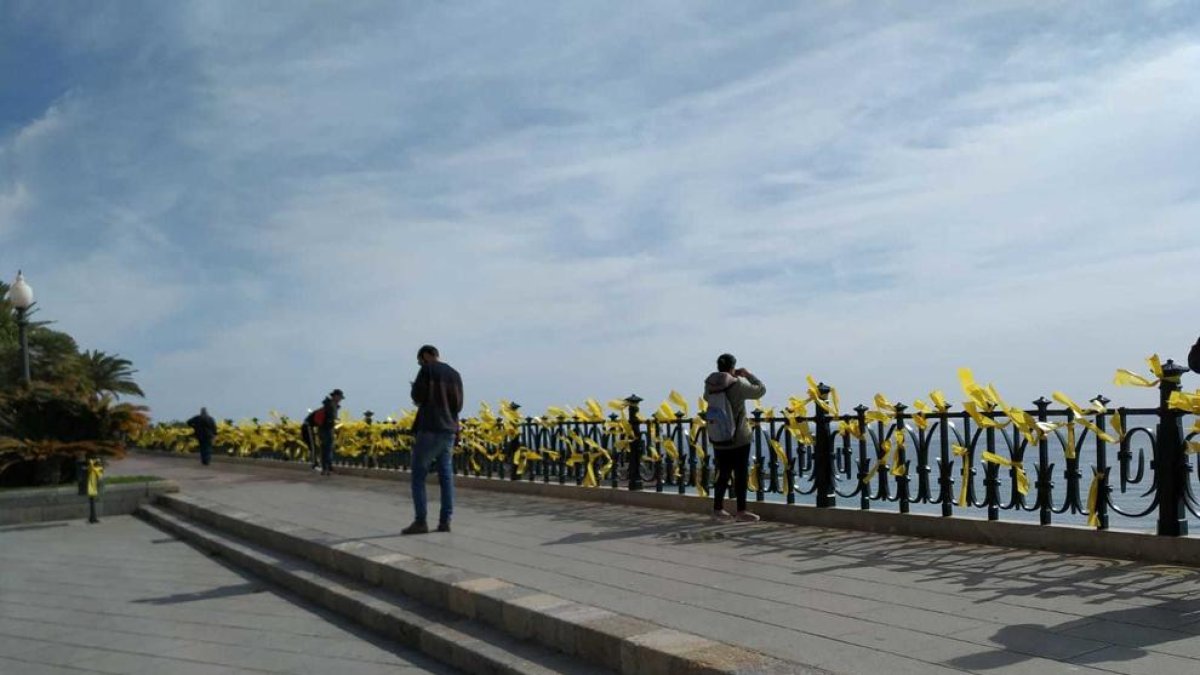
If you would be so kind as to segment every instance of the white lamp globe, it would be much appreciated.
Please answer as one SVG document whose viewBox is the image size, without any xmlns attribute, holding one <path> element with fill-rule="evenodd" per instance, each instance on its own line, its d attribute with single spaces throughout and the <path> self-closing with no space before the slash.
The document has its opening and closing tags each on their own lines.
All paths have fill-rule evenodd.
<svg viewBox="0 0 1200 675">
<path fill-rule="evenodd" d="M 7 298 L 14 308 L 23 310 L 29 308 L 34 302 L 34 297 L 33 290 L 26 282 L 21 272 L 19 271 L 15 281 L 11 286 L 7 294 Z"/>
</svg>

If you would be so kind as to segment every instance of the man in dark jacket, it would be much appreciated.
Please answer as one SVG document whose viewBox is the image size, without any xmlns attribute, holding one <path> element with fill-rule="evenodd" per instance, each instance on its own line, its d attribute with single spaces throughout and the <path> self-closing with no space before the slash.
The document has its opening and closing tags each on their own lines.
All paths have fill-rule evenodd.
<svg viewBox="0 0 1200 675">
<path fill-rule="evenodd" d="M 430 345 L 420 347 L 417 357 L 420 369 L 411 389 L 411 396 L 418 409 L 413 427 L 414 435 L 411 485 L 415 512 L 414 522 L 402 531 L 403 535 L 428 533 L 426 491 L 425 480 L 431 464 L 436 464 L 441 492 L 438 532 L 449 532 L 453 505 L 453 477 L 452 454 L 459 431 L 458 417 L 463 405 L 463 394 L 461 377 L 455 369 L 440 361 L 438 349 Z"/>
<path fill-rule="evenodd" d="M 722 442 L 712 442 L 717 473 L 714 489 L 714 518 L 721 520 L 735 519 L 744 522 L 752 522 L 760 519 L 757 515 L 746 510 L 746 493 L 748 481 L 748 466 L 752 435 L 745 409 L 745 401 L 760 399 L 767 390 L 757 377 L 744 368 L 736 368 L 736 358 L 730 354 L 722 354 L 717 361 L 717 370 L 705 379 L 705 394 L 723 393 L 728 400 L 734 416 L 734 434 L 729 440 Z M 723 499 L 732 474 L 733 479 L 732 494 L 736 502 L 737 514 L 731 515 L 723 507 Z"/>
<path fill-rule="evenodd" d="M 206 407 L 202 407 L 199 414 L 189 419 L 186 424 L 191 427 L 198 444 L 202 465 L 210 465 L 213 441 L 217 432 L 216 422 L 208 413 Z"/>
<path fill-rule="evenodd" d="M 322 401 L 322 414 L 318 428 L 318 433 L 321 449 L 321 475 L 326 476 L 332 474 L 332 460 L 334 449 L 334 436 L 335 426 L 340 408 L 340 404 L 344 398 L 344 394 L 341 389 L 335 389 Z"/>
</svg>

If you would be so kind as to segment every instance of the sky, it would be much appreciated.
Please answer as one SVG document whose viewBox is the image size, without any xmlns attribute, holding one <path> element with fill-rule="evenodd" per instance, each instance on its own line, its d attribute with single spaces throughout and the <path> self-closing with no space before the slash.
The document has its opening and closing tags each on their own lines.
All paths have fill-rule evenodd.
<svg viewBox="0 0 1200 675">
<path fill-rule="evenodd" d="M 906 402 L 940 388 L 961 402 L 955 371 L 966 366 L 1017 405 L 1060 390 L 1082 401 L 1102 392 L 1118 404 L 1148 405 L 1155 393 L 1111 385 L 1117 367 L 1146 372 L 1146 355 L 1183 360 L 1200 330 L 1200 6 L 1189 2 L 558 2 L 6 1 L 0 5 L 0 275 L 9 281 L 22 268 L 46 318 L 88 347 L 130 358 L 156 420 L 184 418 L 205 404 L 219 418 L 303 414 L 335 386 L 346 390 L 345 410 L 388 415 L 406 407 L 418 346 L 433 343 L 464 378 L 468 408 L 508 398 L 533 415 L 546 407 L 637 394 L 655 404 L 674 388 L 694 400 L 720 352 L 732 352 L 767 384 L 769 405 L 804 391 L 806 374 L 838 387 L 843 403 L 868 402 L 877 391 Z"/>
</svg>

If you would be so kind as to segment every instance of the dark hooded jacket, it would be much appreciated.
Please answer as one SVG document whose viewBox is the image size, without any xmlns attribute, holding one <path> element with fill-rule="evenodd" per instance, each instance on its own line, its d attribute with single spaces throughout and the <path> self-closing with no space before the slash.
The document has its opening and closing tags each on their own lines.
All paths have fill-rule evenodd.
<svg viewBox="0 0 1200 675">
<path fill-rule="evenodd" d="M 418 409 L 413 428 L 414 432 L 454 433 L 459 431 L 458 416 L 463 406 L 463 387 L 461 378 L 458 372 L 447 364 L 440 361 L 422 366 L 412 386 L 411 396 Z"/>
<path fill-rule="evenodd" d="M 320 431 L 326 433 L 332 433 L 335 427 L 338 417 L 340 406 L 332 398 L 327 396 L 323 399 L 322 404 L 324 415 L 324 419 L 320 427 Z"/>
<path fill-rule="evenodd" d="M 200 443 L 210 442 L 214 439 L 217 433 L 217 426 L 215 420 L 210 415 L 202 413 L 192 417 L 187 421 L 187 425 L 192 428 L 196 438 Z"/>
<path fill-rule="evenodd" d="M 745 378 L 739 378 L 730 373 L 717 371 L 709 375 L 705 381 L 705 394 L 716 393 L 724 390 L 734 413 L 737 429 L 732 439 L 723 443 L 714 442 L 713 446 L 718 449 L 748 445 L 752 439 L 752 431 L 746 416 L 745 401 L 759 399 L 765 395 L 766 389 L 760 380 L 752 375 Z"/>
</svg>

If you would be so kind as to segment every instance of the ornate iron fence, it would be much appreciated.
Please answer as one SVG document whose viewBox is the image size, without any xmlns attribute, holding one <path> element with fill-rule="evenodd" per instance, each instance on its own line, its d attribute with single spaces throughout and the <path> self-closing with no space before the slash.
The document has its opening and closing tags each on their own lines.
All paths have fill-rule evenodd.
<svg viewBox="0 0 1200 675">
<path fill-rule="evenodd" d="M 1109 400 L 1099 395 L 1083 407 L 1056 393 L 1057 407 L 1043 397 L 1024 410 L 1009 407 L 983 389 L 959 411 L 942 399 L 915 409 L 877 397 L 874 405 L 839 411 L 835 393 L 824 384 L 810 383 L 810 396 L 779 411 L 756 409 L 751 414 L 750 492 L 757 501 L 809 502 L 818 507 L 894 508 L 904 514 L 915 510 L 947 516 L 985 514 L 988 521 L 1009 517 L 1047 524 L 1084 522 L 1097 529 L 1108 529 L 1115 516 L 1140 524 L 1156 516 L 1158 535 L 1187 535 L 1189 514 L 1200 517 L 1190 456 L 1200 445 L 1192 442 L 1200 425 L 1184 433 L 1184 418 L 1192 413 L 1173 404 L 1186 369 L 1169 361 L 1161 367 L 1157 408 L 1108 408 Z M 520 406 L 510 403 L 497 413 L 465 421 L 463 443 L 455 452 L 454 469 L 460 475 L 622 489 L 707 495 L 716 474 L 702 414 L 691 415 L 664 405 L 648 417 L 642 414 L 639 397 L 609 404 L 622 412 L 605 415 L 597 407 L 536 417 L 520 417 Z M 373 439 L 368 449 L 337 454 L 335 465 L 407 470 L 411 467 L 411 433 L 401 424 L 373 421 L 368 414 L 364 437 Z M 303 455 L 240 447 L 236 454 L 305 461 Z"/>
</svg>

